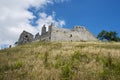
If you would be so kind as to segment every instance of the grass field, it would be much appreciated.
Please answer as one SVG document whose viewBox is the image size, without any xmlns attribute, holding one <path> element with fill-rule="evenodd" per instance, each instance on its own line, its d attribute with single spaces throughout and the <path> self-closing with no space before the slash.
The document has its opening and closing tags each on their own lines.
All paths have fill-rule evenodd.
<svg viewBox="0 0 120 80">
<path fill-rule="evenodd" d="M 1 50 L 0 51 L 0 80 L 120 80 L 120 43 L 110 42 L 35 42 L 28 44 L 19 46 L 12 48 Z"/>
</svg>

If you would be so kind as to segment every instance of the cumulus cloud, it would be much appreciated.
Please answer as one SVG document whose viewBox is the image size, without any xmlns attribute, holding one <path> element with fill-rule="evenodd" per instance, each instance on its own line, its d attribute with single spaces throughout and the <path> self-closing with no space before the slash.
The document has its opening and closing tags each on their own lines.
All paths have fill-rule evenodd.
<svg viewBox="0 0 120 80">
<path fill-rule="evenodd" d="M 17 41 L 20 34 L 23 30 L 29 31 L 30 32 L 34 34 L 38 32 L 39 31 L 40 33 L 41 27 L 44 23 L 45 24 L 48 26 L 51 22 L 55 23 L 57 26 L 61 26 L 65 25 L 65 21 L 63 20 L 58 20 L 60 19 L 56 20 L 54 19 L 55 15 L 55 13 L 54 13 L 51 15 L 46 14 L 45 12 L 39 13 L 40 17 L 41 18 L 37 21 L 38 25 L 37 27 L 33 27 L 33 26 L 29 24 L 29 19 L 33 19 L 35 16 L 31 12 L 27 10 L 30 6 L 33 6 L 37 8 L 46 8 L 44 7 L 48 4 L 54 4 L 56 2 L 63 2 L 68 0 L 0 0 L 0 45 L 5 44 L 12 44 L 16 41 Z"/>
<path fill-rule="evenodd" d="M 61 27 L 65 25 L 65 21 L 63 20 L 56 20 L 54 19 L 55 15 L 54 11 L 52 15 L 47 15 L 47 14 L 43 12 L 39 14 L 40 16 L 40 18 L 37 22 L 39 27 L 37 27 L 40 32 L 41 32 L 41 26 L 43 26 L 45 24 L 48 30 L 48 26 L 52 23 L 54 23 L 57 27 Z"/>
</svg>

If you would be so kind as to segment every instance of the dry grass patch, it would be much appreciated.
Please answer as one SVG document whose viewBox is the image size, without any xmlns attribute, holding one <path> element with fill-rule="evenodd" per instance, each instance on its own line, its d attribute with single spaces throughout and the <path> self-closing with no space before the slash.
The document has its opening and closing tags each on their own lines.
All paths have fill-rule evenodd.
<svg viewBox="0 0 120 80">
<path fill-rule="evenodd" d="M 0 50 L 0 80 L 120 80 L 120 55 L 120 43 L 110 42 L 85 42 L 32 42 L 34 43 L 18 46 L 17 47 L 8 49 Z"/>
</svg>

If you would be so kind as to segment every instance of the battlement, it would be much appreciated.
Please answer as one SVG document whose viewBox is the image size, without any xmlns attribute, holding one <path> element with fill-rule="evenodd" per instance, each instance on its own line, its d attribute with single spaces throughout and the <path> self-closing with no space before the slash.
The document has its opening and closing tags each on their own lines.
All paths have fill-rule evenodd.
<svg viewBox="0 0 120 80">
<path fill-rule="evenodd" d="M 87 29 L 83 26 L 74 26 L 74 29 L 72 30 L 78 31 L 85 30 Z"/>
</svg>

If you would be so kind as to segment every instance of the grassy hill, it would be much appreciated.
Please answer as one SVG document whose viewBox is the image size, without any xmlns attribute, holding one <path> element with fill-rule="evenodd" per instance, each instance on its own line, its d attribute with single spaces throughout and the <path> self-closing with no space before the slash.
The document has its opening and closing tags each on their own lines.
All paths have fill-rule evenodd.
<svg viewBox="0 0 120 80">
<path fill-rule="evenodd" d="M 1 50 L 0 51 L 0 80 L 120 80 L 120 43 L 110 42 L 111 43 L 95 42 L 34 42 L 34 43 L 23 45 L 12 48 Z"/>
</svg>

